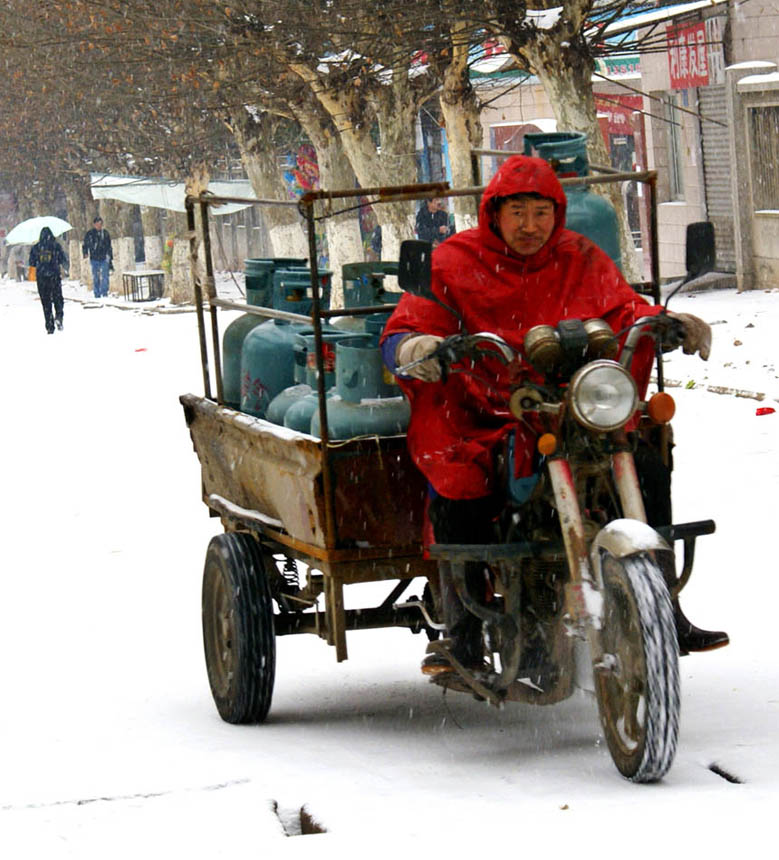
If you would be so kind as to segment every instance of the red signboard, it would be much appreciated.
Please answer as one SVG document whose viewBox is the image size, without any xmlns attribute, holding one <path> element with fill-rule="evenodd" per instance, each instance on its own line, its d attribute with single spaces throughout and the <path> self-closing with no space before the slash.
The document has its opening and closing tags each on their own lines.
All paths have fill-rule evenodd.
<svg viewBox="0 0 779 860">
<path fill-rule="evenodd" d="M 676 27 L 667 25 L 668 54 L 671 89 L 684 89 L 708 85 L 709 79 L 705 23 L 701 22 L 692 25 Z"/>
<path fill-rule="evenodd" d="M 632 117 L 633 111 L 643 109 L 643 97 L 639 95 L 608 94 L 596 92 L 594 93 L 598 115 L 605 117 L 607 133 L 621 135 L 633 135 Z"/>
</svg>

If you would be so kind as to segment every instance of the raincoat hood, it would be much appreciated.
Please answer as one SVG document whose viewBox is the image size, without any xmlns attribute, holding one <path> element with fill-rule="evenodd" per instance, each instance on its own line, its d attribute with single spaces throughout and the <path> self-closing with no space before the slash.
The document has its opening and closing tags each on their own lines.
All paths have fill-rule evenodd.
<svg viewBox="0 0 779 860">
<path fill-rule="evenodd" d="M 479 208 L 479 237 L 485 247 L 502 254 L 506 254 L 525 262 L 529 270 L 534 270 L 544 265 L 558 241 L 565 225 L 566 209 L 566 198 L 562 187 L 553 170 L 544 159 L 527 156 L 512 156 L 503 163 L 484 191 Z M 536 254 L 525 256 L 518 255 L 508 247 L 494 225 L 494 218 L 500 199 L 519 194 L 537 194 L 555 202 L 555 226 L 549 239 Z"/>
<path fill-rule="evenodd" d="M 40 245 L 49 246 L 55 243 L 55 238 L 50 228 L 48 227 L 43 227 L 40 234 L 39 241 Z"/>
</svg>

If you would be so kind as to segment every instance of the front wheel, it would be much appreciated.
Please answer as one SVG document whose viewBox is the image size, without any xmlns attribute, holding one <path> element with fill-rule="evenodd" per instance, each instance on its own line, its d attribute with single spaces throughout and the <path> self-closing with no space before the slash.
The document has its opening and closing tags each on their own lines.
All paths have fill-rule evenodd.
<svg viewBox="0 0 779 860">
<path fill-rule="evenodd" d="M 601 720 L 607 744 L 615 764 L 622 775 L 636 782 L 653 782 L 662 778 L 670 768 L 675 754 L 679 727 L 680 693 L 677 638 L 671 602 L 660 570 L 656 563 L 645 553 L 618 559 L 605 551 L 602 560 L 603 598 L 604 602 L 601 635 L 602 653 L 595 658 L 595 686 Z"/>
<path fill-rule="evenodd" d="M 241 533 L 227 533 L 215 537 L 210 541 L 205 560 L 202 594 L 202 620 L 205 656 L 209 681 L 214 701 L 222 719 L 233 724 L 258 723 L 264 721 L 270 708 L 275 676 L 275 641 L 273 607 L 270 589 L 257 540 L 252 535 Z"/>
</svg>

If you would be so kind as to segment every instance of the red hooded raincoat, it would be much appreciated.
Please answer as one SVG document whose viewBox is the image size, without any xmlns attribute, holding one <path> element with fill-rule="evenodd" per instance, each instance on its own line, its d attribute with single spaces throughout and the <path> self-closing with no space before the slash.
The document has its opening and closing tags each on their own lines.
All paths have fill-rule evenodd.
<svg viewBox="0 0 779 860">
<path fill-rule="evenodd" d="M 551 167 L 542 159 L 519 156 L 509 158 L 500 168 L 481 196 L 478 227 L 454 235 L 435 250 L 432 257 L 432 288 L 441 301 L 459 310 L 468 334 L 486 330 L 499 335 L 520 351 L 526 331 L 538 324 L 556 325 L 563 318 L 604 318 L 617 332 L 642 316 L 658 312 L 631 289 L 609 257 L 588 239 L 564 228 L 566 207 L 565 194 Z M 517 424 L 508 411 L 509 374 L 497 360 L 487 359 L 479 365 L 496 379 L 492 390 L 466 374 L 451 374 L 446 382 L 431 383 L 401 377 L 400 384 L 413 407 L 408 433 L 408 444 L 413 460 L 439 494 L 452 499 L 479 498 L 493 491 L 493 449 L 510 427 L 516 427 L 520 474 L 530 472 L 535 440 L 527 428 Z M 537 254 L 522 257 L 513 253 L 492 226 L 496 199 L 532 191 L 556 202 L 555 227 L 550 239 Z M 401 332 L 416 332 L 447 336 L 462 330 L 456 316 L 429 300 L 405 294 L 385 328 L 384 337 Z M 646 387 L 653 354 L 649 340 L 641 341 L 632 367 L 641 391 Z"/>
</svg>

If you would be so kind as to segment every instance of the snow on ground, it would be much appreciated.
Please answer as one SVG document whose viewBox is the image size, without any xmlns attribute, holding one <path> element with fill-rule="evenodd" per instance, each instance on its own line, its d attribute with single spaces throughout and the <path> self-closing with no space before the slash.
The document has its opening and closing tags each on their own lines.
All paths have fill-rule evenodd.
<svg viewBox="0 0 779 860">
<path fill-rule="evenodd" d="M 585 692 L 550 708 L 510 705 L 500 712 L 460 694 L 444 695 L 417 671 L 426 642 L 400 629 L 349 633 L 350 660 L 338 665 L 330 648 L 312 636 L 279 639 L 275 703 L 265 726 L 233 727 L 219 721 L 205 675 L 200 628 L 200 577 L 207 542 L 220 530 L 201 502 L 199 469 L 177 398 L 184 391 L 203 392 L 194 314 L 143 313 L 151 306 L 90 302 L 83 287 L 68 284 L 64 332 L 47 336 L 33 286 L 0 281 L 0 352 L 4 380 L 2 497 L 0 515 L 4 537 L 0 631 L 4 693 L 0 719 L 0 856 L 7 858 L 309 857 L 436 853 L 455 859 L 486 849 L 595 857 L 657 857 L 707 851 L 707 857 L 762 856 L 772 840 L 779 787 L 779 677 L 774 629 L 779 586 L 775 537 L 779 464 L 779 413 L 756 415 L 756 409 L 779 408 L 775 344 L 779 323 L 779 291 L 738 294 L 728 290 L 678 295 L 670 307 L 698 314 L 714 324 L 714 349 L 709 363 L 674 353 L 666 370 L 676 402 L 675 520 L 716 519 L 718 532 L 697 542 L 696 570 L 682 601 L 694 622 L 729 630 L 733 644 L 725 650 L 682 658 L 683 708 L 679 750 L 672 771 L 659 786 L 634 786 L 617 775 L 600 734 L 594 702 Z M 303 805 L 328 833 L 288 838 L 284 831 Z M 346 595 L 351 602 L 378 603 L 389 589 L 370 584 Z M 712 388 L 762 393 L 763 400 L 713 392 Z M 743 781 L 732 784 L 709 770 L 713 763 Z"/>
</svg>

